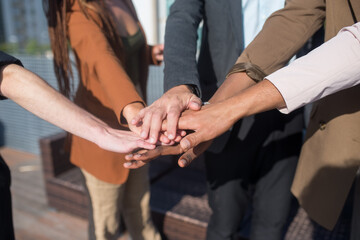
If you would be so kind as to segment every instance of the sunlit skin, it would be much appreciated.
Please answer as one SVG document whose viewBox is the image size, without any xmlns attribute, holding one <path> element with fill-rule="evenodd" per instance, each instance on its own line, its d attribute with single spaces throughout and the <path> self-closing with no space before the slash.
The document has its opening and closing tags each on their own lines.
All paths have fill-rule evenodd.
<svg viewBox="0 0 360 240">
<path fill-rule="evenodd" d="M 285 102 L 280 93 L 272 83 L 266 80 L 256 84 L 244 73 L 231 74 L 210 100 L 211 104 L 202 107 L 200 111 L 192 111 L 190 110 L 184 111 L 179 119 L 177 126 L 180 129 L 186 129 L 194 131 L 185 137 L 179 142 L 183 152 L 192 151 L 193 148 L 204 142 L 208 142 L 228 130 L 235 122 L 244 117 L 275 108 L 281 108 L 285 106 Z M 199 156 L 198 151 L 194 153 L 189 153 L 187 158 L 179 158 L 179 164 L 185 160 L 187 166 L 189 163 Z M 129 158 L 131 164 L 126 164 L 125 167 L 129 168 L 134 165 L 135 166 L 142 165 L 135 162 L 136 158 Z M 165 120 L 162 124 L 162 130 L 166 131 L 168 126 Z M 202 153 L 211 144 L 201 147 Z M 143 164 L 146 159 L 142 159 Z M 155 153 L 159 151 L 155 149 Z"/>
<path fill-rule="evenodd" d="M 91 114 L 80 108 L 50 86 L 42 79 L 38 76 L 22 67 L 14 64 L 10 64 L 0 69 L 1 76 L 0 79 L 0 91 L 1 95 L 5 96 L 12 100 L 24 108 L 41 118 L 67 131 L 93 142 L 103 149 L 115 152 L 123 153 L 127 153 L 139 148 L 154 149 L 155 145 L 146 142 L 133 132 L 114 129 L 111 128 L 105 123 Z"/>
</svg>

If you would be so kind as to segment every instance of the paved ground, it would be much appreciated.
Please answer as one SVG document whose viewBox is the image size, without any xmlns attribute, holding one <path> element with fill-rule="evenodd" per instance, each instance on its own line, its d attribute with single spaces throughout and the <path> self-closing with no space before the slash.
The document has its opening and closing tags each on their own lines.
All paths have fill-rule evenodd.
<svg viewBox="0 0 360 240">
<path fill-rule="evenodd" d="M 10 167 L 12 174 L 12 188 L 13 204 L 14 222 L 17 240 L 87 240 L 87 220 L 60 212 L 47 206 L 41 163 L 39 156 L 18 151 L 6 148 L 1 148 L 0 152 L 3 157 Z M 331 232 L 324 229 L 310 220 L 302 209 L 293 208 L 291 221 L 285 237 L 286 240 L 348 240 L 350 235 L 351 210 L 351 202 L 345 209 L 335 229 Z M 118 240 L 128 240 L 126 236 Z"/>
<path fill-rule="evenodd" d="M 10 167 L 12 175 L 12 196 L 15 233 L 17 240 L 87 240 L 87 220 L 64 213 L 47 206 L 41 162 L 38 156 L 22 152 L 7 148 L 1 148 L 0 152 L 3 157 Z M 117 240 L 129 240 L 126 236 Z"/>
</svg>

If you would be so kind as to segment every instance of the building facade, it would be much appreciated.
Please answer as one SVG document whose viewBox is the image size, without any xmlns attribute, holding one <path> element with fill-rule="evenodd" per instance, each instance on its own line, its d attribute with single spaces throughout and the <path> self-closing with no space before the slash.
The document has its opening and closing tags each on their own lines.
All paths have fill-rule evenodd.
<svg viewBox="0 0 360 240">
<path fill-rule="evenodd" d="M 3 35 L 3 42 L 16 43 L 23 47 L 30 41 L 35 41 L 41 44 L 48 44 L 49 40 L 47 28 L 47 24 L 42 5 L 42 0 L 0 0 L 0 8 L 2 19 Z"/>
</svg>

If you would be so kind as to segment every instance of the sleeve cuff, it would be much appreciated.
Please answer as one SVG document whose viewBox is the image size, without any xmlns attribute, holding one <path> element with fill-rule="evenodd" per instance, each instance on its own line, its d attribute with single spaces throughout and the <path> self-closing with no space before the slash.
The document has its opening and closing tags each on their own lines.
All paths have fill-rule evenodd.
<svg viewBox="0 0 360 240">
<path fill-rule="evenodd" d="M 235 73 L 244 72 L 252 79 L 256 82 L 256 83 L 261 81 L 265 78 L 266 74 L 261 70 L 261 68 L 254 64 L 247 62 L 245 63 L 236 63 L 229 71 L 226 77 L 226 78 L 232 74 Z"/>
</svg>

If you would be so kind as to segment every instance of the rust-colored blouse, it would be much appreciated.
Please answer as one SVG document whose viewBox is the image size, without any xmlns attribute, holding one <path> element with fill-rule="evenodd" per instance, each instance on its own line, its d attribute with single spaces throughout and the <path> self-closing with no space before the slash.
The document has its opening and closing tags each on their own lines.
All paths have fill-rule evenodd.
<svg viewBox="0 0 360 240">
<path fill-rule="evenodd" d="M 92 20 L 87 18 L 81 11 L 77 0 L 75 0 L 67 13 L 68 21 L 68 36 L 72 49 L 75 54 L 78 72 L 81 80 L 74 101 L 78 105 L 101 119 L 113 128 L 126 130 L 125 126 L 121 125 L 120 121 L 120 117 L 122 110 L 127 104 L 138 101 L 143 102 L 141 96 L 145 96 L 144 92 L 139 94 L 128 74 L 127 69 L 122 66 L 120 58 L 127 60 L 126 55 L 121 56 L 117 56 L 108 40 L 102 32 L 100 20 L 96 23 Z M 71 162 L 81 168 L 103 181 L 115 184 L 120 184 L 126 181 L 128 174 L 128 169 L 123 168 L 124 158 L 124 154 L 120 154 L 103 150 L 96 145 L 86 140 L 76 136 L 72 136 L 71 147 Z M 146 84 L 149 63 L 152 61 L 151 48 L 146 45 L 146 39 L 137 54 L 139 67 L 138 79 L 142 92 L 146 88 Z M 129 6 L 136 18 L 136 14 L 133 5 L 128 1 Z M 120 46 L 115 46 L 123 53 L 127 52 Z M 96 21 L 98 18 L 95 13 L 92 13 Z M 144 38 L 145 36 L 139 23 L 140 28 Z"/>
</svg>

